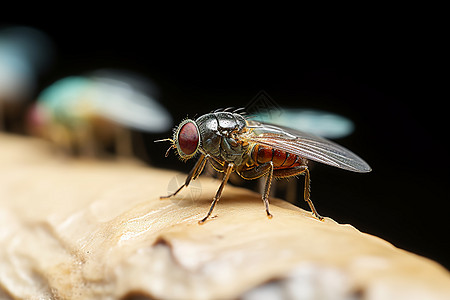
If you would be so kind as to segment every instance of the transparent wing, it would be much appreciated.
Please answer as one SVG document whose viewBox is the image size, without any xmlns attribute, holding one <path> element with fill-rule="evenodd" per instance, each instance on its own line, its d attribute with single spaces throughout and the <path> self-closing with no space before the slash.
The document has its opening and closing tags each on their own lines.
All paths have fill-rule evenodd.
<svg viewBox="0 0 450 300">
<path fill-rule="evenodd" d="M 323 138 L 314 135 L 288 128 L 250 120 L 247 120 L 248 128 L 253 129 L 250 135 L 245 138 L 249 141 L 268 146 L 294 154 L 312 160 L 354 172 L 371 172 L 371 167 L 365 161 L 349 150 L 335 143 Z"/>
</svg>

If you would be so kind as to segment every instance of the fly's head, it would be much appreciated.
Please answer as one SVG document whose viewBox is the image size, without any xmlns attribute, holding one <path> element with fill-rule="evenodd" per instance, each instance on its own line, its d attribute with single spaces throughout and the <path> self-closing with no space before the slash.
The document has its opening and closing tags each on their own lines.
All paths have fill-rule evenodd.
<svg viewBox="0 0 450 300">
<path fill-rule="evenodd" d="M 183 160 L 187 160 L 193 157 L 198 152 L 200 144 L 200 135 L 198 127 L 194 120 L 186 119 L 178 125 L 174 131 L 173 139 L 165 139 L 156 141 L 156 142 L 163 141 L 170 141 L 172 144 L 167 151 L 165 156 L 167 157 L 171 148 L 176 148 L 180 158 Z"/>
</svg>

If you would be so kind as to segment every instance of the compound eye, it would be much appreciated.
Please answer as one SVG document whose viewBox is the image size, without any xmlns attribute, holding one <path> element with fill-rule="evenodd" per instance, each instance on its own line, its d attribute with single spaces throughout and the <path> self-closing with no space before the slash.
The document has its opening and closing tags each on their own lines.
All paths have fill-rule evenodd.
<svg viewBox="0 0 450 300">
<path fill-rule="evenodd" d="M 192 121 L 188 121 L 179 129 L 178 136 L 178 149 L 182 152 L 181 155 L 187 156 L 192 155 L 196 152 L 199 145 L 199 133 L 196 125 Z"/>
</svg>

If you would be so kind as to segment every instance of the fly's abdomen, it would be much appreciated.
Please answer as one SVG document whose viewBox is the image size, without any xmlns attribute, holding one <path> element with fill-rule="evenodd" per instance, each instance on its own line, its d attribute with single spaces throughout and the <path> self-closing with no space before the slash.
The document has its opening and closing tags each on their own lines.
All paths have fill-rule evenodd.
<svg viewBox="0 0 450 300">
<path fill-rule="evenodd" d="M 283 169 L 290 168 L 306 164 L 306 160 L 297 155 L 292 154 L 288 152 L 273 148 L 273 147 L 258 144 L 252 147 L 251 154 L 252 160 L 258 165 L 260 165 L 270 161 L 272 161 L 275 169 Z"/>
</svg>

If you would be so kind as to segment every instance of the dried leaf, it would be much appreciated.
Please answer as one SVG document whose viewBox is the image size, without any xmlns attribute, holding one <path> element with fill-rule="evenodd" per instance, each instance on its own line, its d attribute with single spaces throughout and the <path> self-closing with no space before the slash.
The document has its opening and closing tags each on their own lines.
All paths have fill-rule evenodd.
<svg viewBox="0 0 450 300">
<path fill-rule="evenodd" d="M 341 225 L 328 218 L 323 223 L 315 219 L 310 214 L 282 200 L 271 199 L 272 220 L 266 217 L 260 194 L 228 185 L 214 212 L 218 216 L 201 225 L 196 222 L 206 214 L 219 182 L 211 178 L 202 177 L 174 199 L 159 200 L 159 196 L 166 194 L 169 183 L 174 184 L 182 178 L 179 173 L 147 167 L 134 161 L 111 162 L 54 158 L 47 145 L 35 140 L 0 134 L 0 296 L 31 299 L 45 298 L 62 299 L 100 299 L 144 297 L 170 299 L 259 299 L 263 298 L 338 299 L 360 298 L 369 299 L 450 299 L 450 273 L 439 264 L 397 248 L 382 239 L 361 232 L 349 225 Z"/>
</svg>

